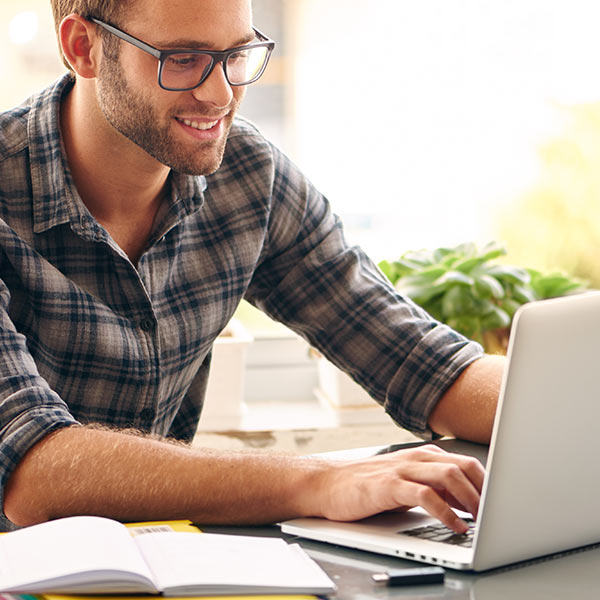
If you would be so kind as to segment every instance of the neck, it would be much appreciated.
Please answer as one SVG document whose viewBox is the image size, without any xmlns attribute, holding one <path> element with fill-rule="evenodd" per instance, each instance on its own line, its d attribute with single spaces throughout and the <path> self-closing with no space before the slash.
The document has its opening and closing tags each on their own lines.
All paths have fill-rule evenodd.
<svg viewBox="0 0 600 600">
<path fill-rule="evenodd" d="M 61 105 L 61 131 L 71 173 L 80 196 L 91 213 L 103 224 L 121 221 L 131 216 L 156 212 L 162 201 L 170 169 L 161 164 L 119 133 L 109 124 L 92 97 L 94 80 L 78 80 Z"/>
</svg>

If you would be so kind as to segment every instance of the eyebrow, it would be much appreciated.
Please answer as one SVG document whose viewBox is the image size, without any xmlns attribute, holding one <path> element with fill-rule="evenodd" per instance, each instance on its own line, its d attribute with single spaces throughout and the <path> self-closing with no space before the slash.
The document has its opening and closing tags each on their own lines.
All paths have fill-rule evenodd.
<svg viewBox="0 0 600 600">
<path fill-rule="evenodd" d="M 171 40 L 168 42 L 155 42 L 155 47 L 163 49 L 181 49 L 214 50 L 216 49 L 216 45 L 212 43 L 195 40 L 185 39 L 178 39 L 176 40 Z M 255 40 L 257 36 L 253 30 L 252 32 L 241 38 L 235 42 L 228 48 L 234 48 L 245 45 Z"/>
</svg>

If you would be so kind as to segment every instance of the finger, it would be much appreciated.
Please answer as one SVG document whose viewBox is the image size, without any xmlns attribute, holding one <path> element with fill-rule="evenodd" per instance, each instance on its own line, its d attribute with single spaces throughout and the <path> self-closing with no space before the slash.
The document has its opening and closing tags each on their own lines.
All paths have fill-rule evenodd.
<svg viewBox="0 0 600 600">
<path fill-rule="evenodd" d="M 473 457 L 450 453 L 432 445 L 420 447 L 417 452 L 413 452 L 414 457 L 423 462 L 441 462 L 457 464 L 473 484 L 477 490 L 481 493 L 485 476 L 485 470 L 479 460 Z"/>
<path fill-rule="evenodd" d="M 458 517 L 446 502 L 429 486 L 410 481 L 402 481 L 398 488 L 398 504 L 412 504 L 416 506 L 420 506 L 432 516 L 457 533 L 465 533 L 468 529 L 467 523 Z"/>
<path fill-rule="evenodd" d="M 385 511 L 387 512 L 404 513 L 414 508 L 414 505 L 411 506 L 407 505 L 403 505 L 401 506 L 400 506 L 390 510 L 391 511 Z"/>
<path fill-rule="evenodd" d="M 435 490 L 442 498 L 445 502 L 449 504 L 452 508 L 460 510 L 464 512 L 469 512 L 468 508 L 464 506 L 446 490 Z"/>
<path fill-rule="evenodd" d="M 460 507 L 465 507 L 473 516 L 477 516 L 480 498 L 480 493 L 458 465 L 453 463 L 433 463 L 413 462 L 403 468 L 403 475 L 411 481 L 432 487 L 443 495 L 448 494 L 457 501 Z"/>
<path fill-rule="evenodd" d="M 428 445 L 413 449 L 396 452 L 395 461 L 403 461 L 399 465 L 399 473 L 414 481 L 437 488 L 444 498 L 447 494 L 452 500 L 447 503 L 477 516 L 481 491 L 485 474 L 481 463 L 475 458 L 446 452 L 436 446 Z"/>
<path fill-rule="evenodd" d="M 452 462 L 458 465 L 462 471 L 472 483 L 480 494 L 482 490 L 485 477 L 485 470 L 480 461 L 476 458 L 453 454 L 441 455 L 438 460 L 441 462 Z"/>
</svg>

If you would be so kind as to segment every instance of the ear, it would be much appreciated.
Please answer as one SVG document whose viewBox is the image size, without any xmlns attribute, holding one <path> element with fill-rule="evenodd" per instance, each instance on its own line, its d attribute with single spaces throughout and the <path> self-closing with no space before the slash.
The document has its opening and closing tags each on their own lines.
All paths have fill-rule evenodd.
<svg viewBox="0 0 600 600">
<path fill-rule="evenodd" d="M 84 78 L 96 78 L 100 63 L 102 41 L 97 31 L 95 24 L 75 13 L 64 18 L 59 27 L 59 42 L 65 57 L 76 74 Z"/>
</svg>

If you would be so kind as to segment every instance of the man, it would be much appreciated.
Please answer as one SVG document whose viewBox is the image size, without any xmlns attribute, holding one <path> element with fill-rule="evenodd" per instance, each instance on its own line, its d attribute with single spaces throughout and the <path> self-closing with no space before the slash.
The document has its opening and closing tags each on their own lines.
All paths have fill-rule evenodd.
<svg viewBox="0 0 600 600">
<path fill-rule="evenodd" d="M 457 532 L 467 528 L 451 507 L 476 513 L 483 479 L 483 468 L 476 461 L 427 447 L 348 463 L 270 454 L 221 452 L 189 448 L 201 409 L 185 395 L 195 374 L 207 375 L 211 345 L 243 297 L 292 327 L 363 384 L 398 423 L 424 436 L 450 434 L 480 441 L 489 440 L 503 364 L 397 295 L 359 249 L 346 247 L 339 225 L 325 201 L 289 161 L 244 120 L 233 120 L 247 84 L 259 75 L 269 53 L 270 42 L 252 27 L 250 0 L 52 0 L 60 47 L 73 74 L 0 118 L 1 369 L 0 460 L 5 515 L 17 526 L 73 514 L 99 514 L 124 520 L 186 518 L 215 523 L 263 523 L 308 514 L 349 521 L 382 511 L 420 505 Z"/>
</svg>

